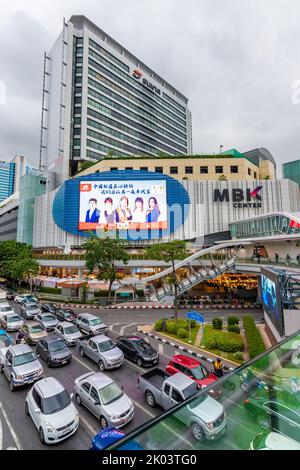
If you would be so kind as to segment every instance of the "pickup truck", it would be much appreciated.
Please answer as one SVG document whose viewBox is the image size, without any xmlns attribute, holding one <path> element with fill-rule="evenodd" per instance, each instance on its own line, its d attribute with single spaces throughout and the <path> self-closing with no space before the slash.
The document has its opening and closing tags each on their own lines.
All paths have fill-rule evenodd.
<svg viewBox="0 0 300 470">
<path fill-rule="evenodd" d="M 104 335 L 99 335 L 95 336 L 91 335 L 87 335 L 82 338 L 78 339 L 77 342 L 78 347 L 81 358 L 86 356 L 98 364 L 100 371 L 102 372 L 107 369 L 113 369 L 118 367 L 122 365 L 124 361 L 124 354 L 115 344 L 110 338 Z"/>
<path fill-rule="evenodd" d="M 167 410 L 185 401 L 194 396 L 195 398 L 179 408 L 174 413 L 174 417 L 182 422 L 189 427 L 194 438 L 199 441 L 210 440 L 214 440 L 220 437 L 224 434 L 226 427 L 226 413 L 223 405 L 205 393 L 200 393 L 198 397 L 196 396 L 199 392 L 197 384 L 194 380 L 182 373 L 178 372 L 171 376 L 163 370 L 157 368 L 149 371 L 141 375 L 138 379 L 138 387 L 144 394 L 147 402 L 149 406 L 154 407 L 158 405 Z"/>
<path fill-rule="evenodd" d="M 16 387 L 32 383 L 43 377 L 44 370 L 35 353 L 28 345 L 22 344 L 18 344 L 0 350 L 0 372 L 3 371 L 10 383 L 10 390 L 14 391 Z"/>
</svg>

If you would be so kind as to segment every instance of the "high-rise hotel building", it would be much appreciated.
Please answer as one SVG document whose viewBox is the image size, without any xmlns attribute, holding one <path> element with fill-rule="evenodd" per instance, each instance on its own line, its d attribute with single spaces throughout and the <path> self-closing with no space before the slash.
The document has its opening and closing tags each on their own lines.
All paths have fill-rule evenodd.
<svg viewBox="0 0 300 470">
<path fill-rule="evenodd" d="M 68 22 L 63 21 L 63 29 L 50 52 L 45 54 L 44 65 L 43 106 L 42 118 L 40 164 L 48 169 L 49 173 L 48 181 L 52 182 L 52 188 L 57 187 L 62 181 L 76 173 L 80 162 L 85 161 L 96 161 L 107 156 L 125 156 L 142 155 L 148 157 L 164 154 L 182 156 L 192 153 L 192 137 L 191 114 L 188 108 L 188 99 L 84 16 L 72 16 Z"/>
</svg>

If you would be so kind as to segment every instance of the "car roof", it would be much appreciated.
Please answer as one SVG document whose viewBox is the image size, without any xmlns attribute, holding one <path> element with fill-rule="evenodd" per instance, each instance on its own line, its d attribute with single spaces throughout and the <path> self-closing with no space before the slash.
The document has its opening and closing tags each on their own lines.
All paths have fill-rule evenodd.
<svg viewBox="0 0 300 470">
<path fill-rule="evenodd" d="M 90 313 L 81 313 L 77 316 L 82 316 L 88 319 L 93 319 L 98 318 L 97 316 Z"/>
<path fill-rule="evenodd" d="M 145 341 L 144 338 L 141 337 L 136 335 L 129 335 L 127 336 L 119 336 L 118 339 L 125 339 L 131 341 L 141 341 L 141 340 Z"/>
<path fill-rule="evenodd" d="M 19 345 L 14 345 L 11 347 L 14 355 L 19 355 L 30 352 L 33 352 L 32 348 L 28 345 L 24 344 L 17 344 Z"/>
<path fill-rule="evenodd" d="M 93 385 L 97 388 L 102 388 L 112 383 L 113 383 L 113 379 L 112 379 L 108 376 L 107 375 L 100 372 L 96 372 L 98 373 L 91 374 L 90 376 L 86 377 L 86 379 L 89 383 Z"/>
<path fill-rule="evenodd" d="M 15 313 L 10 313 L 6 314 L 7 319 L 11 317 L 17 316 L 20 317 L 20 315 L 18 313 L 14 312 Z"/>
<path fill-rule="evenodd" d="M 197 360 L 184 355 L 176 355 L 172 358 L 172 362 L 176 362 L 175 363 L 184 365 L 190 368 L 195 368 L 202 364 Z"/>
<path fill-rule="evenodd" d="M 56 378 L 52 377 L 47 377 L 36 382 L 36 388 L 38 388 L 44 398 L 46 398 L 57 394 L 60 393 L 66 389 L 64 387 Z"/>
<path fill-rule="evenodd" d="M 180 372 L 178 372 L 167 379 L 168 383 L 169 383 L 180 389 L 187 387 L 192 384 L 196 384 L 193 379 L 192 379 L 186 375 Z"/>
<path fill-rule="evenodd" d="M 267 436 L 265 441 L 266 447 L 270 448 L 272 450 L 300 450 L 300 443 L 291 438 L 285 436 L 276 432 L 270 432 Z"/>
<path fill-rule="evenodd" d="M 28 321 L 27 320 L 26 325 L 31 326 L 39 326 L 39 327 L 41 326 L 40 323 L 34 320 L 30 320 L 32 321 Z"/>
<path fill-rule="evenodd" d="M 34 307 L 38 308 L 35 302 L 34 304 L 33 302 L 31 303 L 29 302 L 24 304 L 25 308 L 30 307 Z"/>
<path fill-rule="evenodd" d="M 44 313 L 40 313 L 39 316 L 43 317 L 46 316 L 50 316 L 54 318 L 55 318 L 55 316 L 49 312 L 42 312 Z"/>
<path fill-rule="evenodd" d="M 59 340 L 59 341 L 63 341 L 60 336 L 55 335 L 51 335 L 53 336 L 48 336 L 42 340 L 44 341 L 48 344 L 55 342 Z"/>
<path fill-rule="evenodd" d="M 93 340 L 97 343 L 99 343 L 109 340 L 111 340 L 111 338 L 110 338 L 105 335 L 96 335 L 91 338 L 89 338 Z"/>
<path fill-rule="evenodd" d="M 58 322 L 60 323 L 56 326 L 62 326 L 63 328 L 71 326 L 75 326 L 74 324 L 66 321 L 62 321 L 64 322 Z"/>
</svg>

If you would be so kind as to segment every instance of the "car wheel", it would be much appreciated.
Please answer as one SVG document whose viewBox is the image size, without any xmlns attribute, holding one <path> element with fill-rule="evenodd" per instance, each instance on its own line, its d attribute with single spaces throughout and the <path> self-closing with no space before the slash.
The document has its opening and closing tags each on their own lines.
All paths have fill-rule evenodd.
<svg viewBox="0 0 300 470">
<path fill-rule="evenodd" d="M 27 400 L 25 403 L 25 412 L 28 417 L 29 415 L 29 410 Z"/>
<path fill-rule="evenodd" d="M 266 430 L 270 428 L 270 424 L 267 416 L 265 415 L 258 415 L 256 419 L 258 424 L 262 429 Z"/>
<path fill-rule="evenodd" d="M 42 428 L 39 429 L 39 434 L 40 440 L 42 444 L 45 444 L 45 440 L 44 433 Z"/>
<path fill-rule="evenodd" d="M 79 353 L 80 351 L 80 356 L 83 357 L 85 357 L 85 353 L 83 348 L 81 347 L 80 346 Z"/>
<path fill-rule="evenodd" d="M 109 426 L 108 425 L 106 418 L 103 416 L 101 416 L 100 419 L 100 425 L 103 430 L 105 428 Z"/>
<path fill-rule="evenodd" d="M 0 373 L 4 372 L 3 371 L 3 366 L 4 365 L 0 364 Z"/>
<path fill-rule="evenodd" d="M 136 361 L 136 363 L 138 367 L 142 367 L 142 361 L 140 357 L 138 357 Z"/>
<path fill-rule="evenodd" d="M 76 400 L 76 402 L 78 406 L 82 406 L 82 402 L 79 394 L 76 394 L 75 398 Z"/>
<path fill-rule="evenodd" d="M 191 431 L 194 438 L 199 442 L 201 442 L 205 440 L 205 435 L 203 430 L 201 426 L 197 423 L 193 423 L 191 426 Z"/>
<path fill-rule="evenodd" d="M 104 362 L 100 360 L 98 363 L 99 368 L 101 372 L 104 372 L 105 371 L 105 367 Z"/>
<path fill-rule="evenodd" d="M 147 391 L 146 394 L 146 400 L 149 406 L 153 408 L 156 405 L 154 395 L 149 391 Z"/>
<path fill-rule="evenodd" d="M 15 391 L 15 387 L 13 381 L 13 377 L 10 377 L 10 389 L 12 392 Z"/>
</svg>

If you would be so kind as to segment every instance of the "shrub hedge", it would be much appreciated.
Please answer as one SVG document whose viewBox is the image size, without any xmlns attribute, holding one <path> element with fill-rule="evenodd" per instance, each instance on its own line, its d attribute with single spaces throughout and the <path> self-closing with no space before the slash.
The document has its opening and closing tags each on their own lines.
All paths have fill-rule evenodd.
<svg viewBox="0 0 300 470">
<path fill-rule="evenodd" d="M 222 330 L 223 322 L 221 318 L 214 318 L 212 321 L 213 328 L 215 329 Z"/>
<path fill-rule="evenodd" d="M 238 325 L 234 324 L 229 325 L 227 327 L 227 331 L 230 332 L 238 333 L 238 334 L 240 333 L 240 329 Z"/>
<path fill-rule="evenodd" d="M 174 321 L 167 321 L 166 328 L 166 332 L 170 334 L 176 335 L 177 333 L 178 326 L 176 322 Z"/>
<path fill-rule="evenodd" d="M 265 351 L 265 347 L 261 336 L 256 326 L 254 319 L 250 316 L 245 316 L 243 319 L 243 324 L 245 331 L 250 359 L 252 359 Z"/>
<path fill-rule="evenodd" d="M 186 329 L 182 328 L 178 328 L 177 332 L 177 336 L 180 338 L 186 338 L 188 335 L 188 331 Z"/>
<path fill-rule="evenodd" d="M 56 294 L 60 295 L 61 293 L 61 288 L 44 287 L 40 287 L 38 291 L 39 292 L 41 293 Z"/>
<path fill-rule="evenodd" d="M 243 361 L 244 357 L 243 359 L 243 353 L 239 351 L 238 351 L 234 353 L 234 358 L 239 361 Z"/>
<path fill-rule="evenodd" d="M 159 320 L 155 323 L 154 328 L 156 331 L 162 331 L 162 319 Z"/>
<path fill-rule="evenodd" d="M 204 332 L 202 342 L 203 346 L 208 349 L 217 349 L 224 352 L 230 352 L 234 353 L 238 351 L 243 351 L 244 345 L 243 338 L 238 334 L 233 332 L 229 332 L 217 330 L 209 325 L 205 325 Z"/>
<path fill-rule="evenodd" d="M 239 322 L 239 318 L 235 316 L 230 316 L 229 318 L 228 316 L 227 324 L 230 325 L 237 325 Z"/>
</svg>

